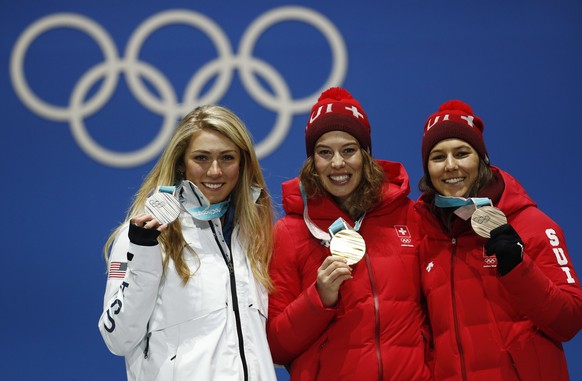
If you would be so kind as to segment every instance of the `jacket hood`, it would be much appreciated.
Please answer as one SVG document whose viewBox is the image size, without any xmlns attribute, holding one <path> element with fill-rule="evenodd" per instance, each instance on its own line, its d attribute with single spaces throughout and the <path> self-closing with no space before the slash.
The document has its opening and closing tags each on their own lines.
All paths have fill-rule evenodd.
<svg viewBox="0 0 582 381">
<path fill-rule="evenodd" d="M 397 207 L 400 203 L 407 200 L 410 192 L 409 178 L 405 169 L 401 163 L 381 160 L 375 160 L 383 168 L 386 178 L 383 187 L 383 198 L 379 204 L 367 213 L 377 215 L 389 213 L 392 209 Z M 315 197 L 308 200 L 309 214 L 310 218 L 314 220 L 327 220 L 331 218 L 343 217 L 347 222 L 352 220 L 345 212 L 341 210 L 336 202 L 329 196 Z M 286 214 L 290 215 L 294 214 L 299 216 L 303 215 L 304 206 L 299 186 L 299 177 L 287 181 L 282 184 L 282 201 L 284 210 Z"/>
<path fill-rule="evenodd" d="M 503 211 L 508 216 L 509 216 L 527 207 L 537 207 L 537 205 L 530 197 L 522 185 L 512 176 L 508 173 L 496 168 L 493 169 L 500 174 L 505 185 L 505 189 L 497 207 Z"/>
</svg>

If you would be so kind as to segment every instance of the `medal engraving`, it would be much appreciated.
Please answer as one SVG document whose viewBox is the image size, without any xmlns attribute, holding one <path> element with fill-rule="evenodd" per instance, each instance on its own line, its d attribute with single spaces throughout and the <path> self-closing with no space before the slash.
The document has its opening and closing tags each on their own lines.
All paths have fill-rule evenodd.
<svg viewBox="0 0 582 381">
<path fill-rule="evenodd" d="M 161 224 L 165 224 L 173 222 L 178 216 L 180 214 L 181 206 L 176 198 L 171 194 L 163 192 L 157 192 L 152 195 L 146 200 L 145 207 L 145 212 L 154 216 Z"/>
<path fill-rule="evenodd" d="M 344 258 L 347 260 L 347 264 L 350 265 L 357 263 L 364 255 L 366 250 L 365 242 L 361 235 L 357 231 L 348 229 L 337 232 L 333 237 L 330 244 L 330 250 L 333 255 L 339 256 Z"/>
<path fill-rule="evenodd" d="M 499 209 L 491 206 L 484 206 L 477 209 L 473 214 L 471 218 L 471 224 L 474 231 L 480 236 L 484 238 L 490 238 L 490 232 L 494 229 L 498 227 L 507 223 L 507 219 L 503 212 Z"/>
</svg>

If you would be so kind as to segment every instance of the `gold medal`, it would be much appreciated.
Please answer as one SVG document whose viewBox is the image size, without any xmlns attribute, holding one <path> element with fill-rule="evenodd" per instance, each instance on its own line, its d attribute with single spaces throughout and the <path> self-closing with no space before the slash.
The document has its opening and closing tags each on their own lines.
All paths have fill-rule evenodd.
<svg viewBox="0 0 582 381">
<path fill-rule="evenodd" d="M 145 212 L 154 216 L 161 224 L 165 224 L 173 222 L 179 215 L 181 210 L 181 206 L 178 200 L 171 194 L 163 192 L 156 192 L 147 199 L 145 205 Z"/>
<path fill-rule="evenodd" d="M 339 256 L 344 258 L 347 260 L 347 264 L 350 265 L 357 263 L 364 255 L 366 250 L 365 242 L 363 238 L 357 231 L 350 229 L 346 229 L 340 231 L 333 236 L 330 245 L 330 250 L 333 255 Z"/>
<path fill-rule="evenodd" d="M 484 206 L 479 208 L 472 214 L 471 219 L 471 224 L 474 231 L 480 236 L 484 238 L 490 238 L 490 234 L 492 230 L 498 227 L 507 223 L 507 219 L 503 212 L 499 209 L 492 206 Z"/>
</svg>

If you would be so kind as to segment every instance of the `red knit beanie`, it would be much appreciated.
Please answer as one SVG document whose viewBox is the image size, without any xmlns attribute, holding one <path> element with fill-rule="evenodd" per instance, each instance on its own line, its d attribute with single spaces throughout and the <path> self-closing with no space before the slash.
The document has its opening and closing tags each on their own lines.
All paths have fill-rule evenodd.
<svg viewBox="0 0 582 381">
<path fill-rule="evenodd" d="M 484 160 L 489 165 L 489 160 L 483 137 L 484 124 L 480 118 L 474 114 L 472 108 L 467 104 L 459 100 L 451 100 L 441 105 L 438 111 L 430 116 L 425 123 L 424 128 L 424 134 L 422 140 L 422 157 L 424 169 L 426 174 L 429 154 L 433 147 L 442 140 L 452 138 L 463 140 L 470 144 Z"/>
<path fill-rule="evenodd" d="M 312 156 L 316 142 L 324 133 L 337 130 L 346 132 L 356 138 L 362 148 L 371 153 L 371 148 L 370 125 L 368 119 L 359 102 L 353 98 L 349 92 L 342 88 L 338 87 L 334 87 L 323 92 L 316 103 L 312 108 L 305 132 L 306 151 L 308 156 Z"/>
</svg>

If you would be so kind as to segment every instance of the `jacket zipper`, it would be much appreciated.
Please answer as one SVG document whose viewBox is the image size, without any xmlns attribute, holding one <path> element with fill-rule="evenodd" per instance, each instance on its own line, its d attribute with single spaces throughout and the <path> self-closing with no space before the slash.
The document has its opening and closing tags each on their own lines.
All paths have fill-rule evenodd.
<svg viewBox="0 0 582 381">
<path fill-rule="evenodd" d="M 464 354 L 462 345 L 461 336 L 459 330 L 459 323 L 457 313 L 455 293 L 455 280 L 454 282 L 455 264 L 456 249 L 457 239 L 452 237 L 451 272 L 450 278 L 451 284 L 451 293 L 453 312 L 454 327 L 457 345 L 459 353 L 460 362 L 461 368 L 462 380 L 466 381 L 467 379 L 465 363 Z"/>
<path fill-rule="evenodd" d="M 210 220 L 209 224 L 213 233 L 215 240 L 221 252 L 223 258 L 228 268 L 230 277 L 230 285 L 236 324 L 239 344 L 239 349 L 244 375 L 244 380 L 248 381 L 248 368 L 245 354 L 241 320 L 236 289 L 236 282 L 232 254 L 230 257 L 225 253 L 223 248 L 219 241 L 214 225 Z"/>
<path fill-rule="evenodd" d="M 149 344 L 151 333 L 152 332 L 148 332 L 146 336 L 146 343 L 144 351 L 144 358 L 147 359 L 148 359 L 149 353 Z M 149 324 L 148 325 L 149 327 Z"/>
<path fill-rule="evenodd" d="M 370 259 L 366 251 L 365 256 L 368 270 L 370 283 L 372 291 L 374 303 L 375 321 L 375 338 L 376 354 L 378 362 L 378 380 L 383 380 L 383 369 L 382 356 L 380 348 L 380 324 L 379 303 L 375 281 L 370 260 Z"/>
</svg>

